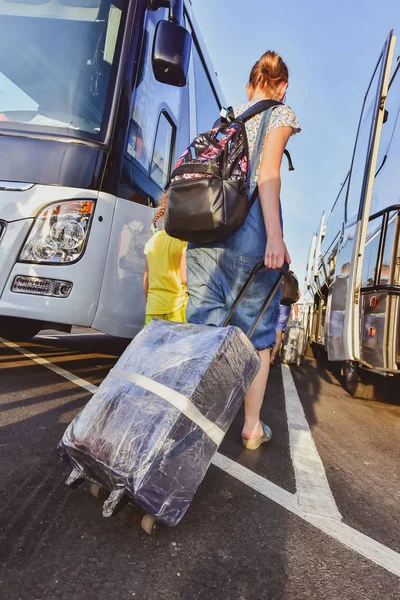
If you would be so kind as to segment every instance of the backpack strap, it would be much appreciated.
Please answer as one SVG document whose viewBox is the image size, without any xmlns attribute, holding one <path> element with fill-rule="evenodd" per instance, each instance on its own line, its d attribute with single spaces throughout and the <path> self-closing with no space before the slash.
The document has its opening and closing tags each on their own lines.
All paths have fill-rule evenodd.
<svg viewBox="0 0 400 600">
<path fill-rule="evenodd" d="M 291 156 L 288 150 L 286 149 L 284 150 L 284 154 L 287 158 L 288 162 L 289 171 L 294 171 L 295 169 L 293 165 Z"/>
<path fill-rule="evenodd" d="M 221 109 L 220 116 L 214 124 L 213 128 L 232 122 L 239 121 L 244 122 L 259 114 L 272 108 L 284 104 L 280 102 L 273 100 L 261 100 L 252 106 L 243 113 L 237 117 L 235 117 L 232 107 L 224 108 Z"/>
<path fill-rule="evenodd" d="M 252 106 L 243 113 L 236 118 L 236 119 L 244 122 L 252 118 L 262 112 L 269 110 L 269 109 L 284 104 L 280 102 L 273 100 L 261 100 Z"/>
<path fill-rule="evenodd" d="M 244 122 L 250 119 L 260 113 L 280 105 L 283 105 L 283 103 L 278 101 L 272 100 L 261 100 L 251 107 L 246 111 L 239 116 L 236 120 L 240 120 Z M 285 148 L 284 153 L 288 161 L 288 165 L 289 171 L 295 170 L 293 164 L 289 151 Z"/>
<path fill-rule="evenodd" d="M 225 122 L 240 121 L 244 122 L 265 111 L 283 104 L 282 102 L 271 100 L 261 100 L 252 106 L 239 116 L 235 118 L 232 107 L 225 109 L 221 109 L 221 116 L 214 124 L 214 128 Z M 251 195 L 249 202 L 251 208 L 258 196 L 258 187 L 257 184 Z M 293 171 L 294 167 L 292 161 L 289 151 L 285 148 L 284 153 L 288 161 L 289 171 Z"/>
</svg>

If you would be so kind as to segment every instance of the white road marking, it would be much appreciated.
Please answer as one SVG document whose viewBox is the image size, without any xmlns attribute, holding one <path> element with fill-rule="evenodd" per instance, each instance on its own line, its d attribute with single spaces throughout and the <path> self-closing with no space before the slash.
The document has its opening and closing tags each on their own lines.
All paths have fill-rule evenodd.
<svg viewBox="0 0 400 600">
<path fill-rule="evenodd" d="M 85 333 L 59 333 L 50 335 L 44 334 L 37 334 L 34 339 L 57 339 L 65 337 L 84 337 L 91 336 L 89 337 L 100 336 L 104 336 L 108 335 L 102 332 L 87 332 Z"/>
<path fill-rule="evenodd" d="M 230 475 L 271 500 L 290 511 L 301 516 L 301 511 L 298 505 L 296 495 L 291 493 L 236 462 L 217 451 L 212 460 L 213 464 Z"/>
<path fill-rule="evenodd" d="M 282 374 L 287 417 L 289 434 L 291 458 L 295 473 L 297 494 L 300 507 L 303 513 L 306 514 L 341 520 L 341 516 L 329 486 L 323 464 L 317 450 L 299 397 L 289 368 L 282 364 Z"/>
<path fill-rule="evenodd" d="M 301 503 L 297 502 L 298 494 L 292 494 L 252 471 L 221 454 L 216 452 L 213 459 L 213 464 L 257 492 L 304 520 L 343 545 L 368 559 L 396 576 L 400 577 L 400 554 L 343 523 L 338 519 L 304 512 Z M 98 387 L 70 373 L 35 354 L 30 352 L 14 343 L 0 338 L 0 342 L 24 355 L 38 364 L 51 370 L 59 375 L 92 393 L 96 391 Z M 290 390 L 290 380 L 286 376 L 285 392 Z"/>
<path fill-rule="evenodd" d="M 41 357 L 36 354 L 29 351 L 13 342 L 11 342 L 0 337 L 0 342 L 9 347 L 17 351 L 34 362 L 43 366 L 54 372 L 72 383 L 85 389 L 93 394 L 97 391 L 98 387 L 85 380 L 78 377 L 60 367 Z"/>
<path fill-rule="evenodd" d="M 328 519 L 312 515 L 304 515 L 302 518 L 323 532 L 352 550 L 363 556 L 400 578 L 400 554 L 386 546 L 376 541 L 370 537 L 349 526 L 342 522 L 338 522 L 332 519 Z"/>
<path fill-rule="evenodd" d="M 213 459 L 213 464 L 267 498 L 271 500 L 315 527 L 333 539 L 397 576 L 400 577 L 400 554 L 336 519 L 329 518 L 312 514 L 305 514 L 296 499 L 296 495 L 292 494 L 223 455 L 216 453 Z"/>
</svg>

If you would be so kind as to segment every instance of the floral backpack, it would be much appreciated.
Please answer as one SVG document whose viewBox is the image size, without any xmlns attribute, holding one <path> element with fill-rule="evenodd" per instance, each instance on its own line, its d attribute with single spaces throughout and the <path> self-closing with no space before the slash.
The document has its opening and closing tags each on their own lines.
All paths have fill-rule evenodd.
<svg viewBox="0 0 400 600">
<path fill-rule="evenodd" d="M 248 195 L 248 176 L 249 164 L 248 145 L 245 122 L 260 113 L 282 103 L 271 100 L 259 101 L 238 117 L 234 117 L 233 108 L 222 109 L 221 116 L 212 129 L 196 137 L 177 162 L 171 176 L 168 191 L 168 199 L 165 216 L 165 230 L 170 236 L 196 243 L 214 243 L 225 239 L 232 235 L 244 222 L 252 205 L 258 196 L 257 186 L 249 200 Z M 288 152 L 289 168 L 293 169 Z"/>
</svg>

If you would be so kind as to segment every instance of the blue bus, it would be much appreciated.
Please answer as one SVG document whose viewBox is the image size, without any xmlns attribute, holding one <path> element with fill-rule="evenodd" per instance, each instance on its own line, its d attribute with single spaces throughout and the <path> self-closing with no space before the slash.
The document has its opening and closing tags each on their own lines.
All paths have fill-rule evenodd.
<svg viewBox="0 0 400 600">
<path fill-rule="evenodd" d="M 109 334 L 131 338 L 142 328 L 145 307 L 142 282 L 145 263 L 143 248 L 149 236 L 154 211 L 168 180 L 171 166 L 198 131 L 207 130 L 218 117 L 222 101 L 222 93 L 193 14 L 191 0 L 0 0 L 0 245 L 0 336 L 10 339 L 28 339 L 46 326 L 67 331 L 73 325 L 92 327 Z"/>
</svg>

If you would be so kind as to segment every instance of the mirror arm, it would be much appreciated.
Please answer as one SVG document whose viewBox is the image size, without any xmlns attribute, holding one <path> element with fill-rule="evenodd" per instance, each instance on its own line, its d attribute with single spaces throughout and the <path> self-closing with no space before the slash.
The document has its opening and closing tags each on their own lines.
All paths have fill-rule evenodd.
<svg viewBox="0 0 400 600">
<path fill-rule="evenodd" d="M 155 11 L 159 10 L 159 8 L 169 8 L 170 6 L 170 1 L 168 0 L 149 0 L 149 6 L 150 10 Z"/>
<path fill-rule="evenodd" d="M 181 25 L 183 21 L 183 0 L 170 0 L 169 19 L 170 21 L 175 23 L 179 25 Z"/>
<path fill-rule="evenodd" d="M 179 25 L 181 25 L 183 21 L 183 11 L 184 9 L 183 4 L 183 0 L 149 0 L 149 7 L 151 11 L 156 11 L 160 8 L 169 8 L 169 21 L 173 22 Z"/>
</svg>

